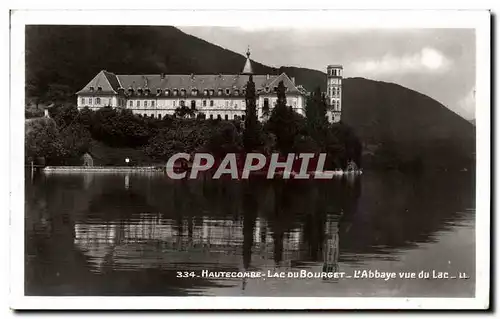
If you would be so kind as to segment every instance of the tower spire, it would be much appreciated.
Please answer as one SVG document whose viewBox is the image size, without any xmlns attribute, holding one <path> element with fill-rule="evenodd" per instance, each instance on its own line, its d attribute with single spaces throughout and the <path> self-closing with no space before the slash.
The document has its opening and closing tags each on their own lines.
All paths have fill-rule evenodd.
<svg viewBox="0 0 500 319">
<path fill-rule="evenodd" d="M 242 72 L 243 75 L 249 75 L 253 74 L 253 71 L 250 58 L 250 47 L 248 46 L 246 54 L 247 58 Z"/>
</svg>

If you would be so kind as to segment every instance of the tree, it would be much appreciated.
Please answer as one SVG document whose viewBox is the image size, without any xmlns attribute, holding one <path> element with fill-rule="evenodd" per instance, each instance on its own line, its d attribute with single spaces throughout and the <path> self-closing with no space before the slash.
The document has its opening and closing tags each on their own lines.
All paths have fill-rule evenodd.
<svg viewBox="0 0 500 319">
<path fill-rule="evenodd" d="M 314 93 L 310 96 L 308 98 L 306 106 L 306 116 L 307 120 L 308 128 L 312 134 L 316 137 L 317 134 L 326 127 L 328 123 L 326 117 L 326 101 L 324 97 L 321 92 L 320 87 L 317 87 Z"/>
<path fill-rule="evenodd" d="M 185 118 L 191 118 L 195 116 L 196 110 L 195 108 L 190 108 L 184 105 L 180 107 L 177 107 L 175 111 L 175 115 L 176 117 Z"/>
<path fill-rule="evenodd" d="M 76 105 L 68 103 L 63 104 L 57 104 L 50 108 L 49 109 L 49 114 L 51 118 L 55 121 L 58 127 L 63 128 L 75 122 L 79 116 L 79 112 Z"/>
<path fill-rule="evenodd" d="M 246 152 L 251 152 L 257 147 L 261 144 L 259 140 L 259 136 L 258 132 L 259 128 L 256 109 L 256 101 L 255 84 L 252 75 L 250 75 L 246 87 L 246 92 L 245 96 L 246 102 L 246 110 L 245 127 L 243 135 L 243 141 Z"/>
<path fill-rule="evenodd" d="M 269 121 L 266 124 L 266 128 L 276 136 L 276 145 L 279 151 L 283 153 L 288 153 L 292 151 L 295 139 L 297 135 L 304 131 L 305 125 L 304 118 L 290 108 L 286 106 L 286 102 L 285 87 L 282 80 L 279 82 L 277 90 L 277 105 L 272 111 Z"/>
<path fill-rule="evenodd" d="M 47 164 L 59 164 L 66 154 L 58 129 L 54 121 L 50 119 L 43 118 L 41 119 L 35 119 L 26 123 L 25 150 L 25 156 L 33 160 L 38 157 L 44 157 Z"/>
</svg>

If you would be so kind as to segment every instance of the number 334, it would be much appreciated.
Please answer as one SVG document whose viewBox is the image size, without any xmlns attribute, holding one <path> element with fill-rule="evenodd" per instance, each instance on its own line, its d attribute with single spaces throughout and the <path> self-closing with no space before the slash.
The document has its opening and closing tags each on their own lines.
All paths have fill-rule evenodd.
<svg viewBox="0 0 500 319">
<path fill-rule="evenodd" d="M 193 272 L 189 272 L 185 271 L 183 272 L 179 271 L 178 270 L 176 278 L 177 277 L 178 278 L 185 278 L 192 277 L 190 278 L 196 277 L 195 273 Z"/>
</svg>

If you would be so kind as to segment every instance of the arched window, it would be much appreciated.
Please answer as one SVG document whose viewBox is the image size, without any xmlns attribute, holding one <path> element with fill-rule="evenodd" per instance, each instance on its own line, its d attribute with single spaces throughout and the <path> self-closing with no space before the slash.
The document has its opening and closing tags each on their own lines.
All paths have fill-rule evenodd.
<svg viewBox="0 0 500 319">
<path fill-rule="evenodd" d="M 222 119 L 220 114 L 218 114 L 217 117 L 218 120 L 221 120 Z"/>
<path fill-rule="evenodd" d="M 210 114 L 210 119 L 213 119 L 213 114 Z"/>
<path fill-rule="evenodd" d="M 191 100 L 191 109 L 194 110 L 196 109 L 196 101 L 195 100 Z"/>
<path fill-rule="evenodd" d="M 147 114 L 145 112 L 143 116 L 146 117 L 147 117 Z"/>
<path fill-rule="evenodd" d="M 161 114 L 158 114 L 158 119 L 161 119 L 162 118 Z"/>
<path fill-rule="evenodd" d="M 229 118 L 227 114 L 225 116 L 225 120 L 228 120 Z"/>
</svg>

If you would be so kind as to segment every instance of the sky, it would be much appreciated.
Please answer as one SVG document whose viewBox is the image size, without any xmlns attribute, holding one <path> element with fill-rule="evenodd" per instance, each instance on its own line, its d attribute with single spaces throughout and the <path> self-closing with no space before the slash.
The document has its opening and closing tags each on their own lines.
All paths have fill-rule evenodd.
<svg viewBox="0 0 500 319">
<path fill-rule="evenodd" d="M 440 102 L 456 113 L 469 120 L 475 118 L 475 103 L 474 99 L 475 81 L 475 33 L 473 29 L 316 29 L 292 28 L 282 29 L 219 27 L 179 27 L 184 32 L 243 55 L 250 45 L 251 59 L 273 67 L 288 66 L 304 67 L 325 72 L 327 64 L 342 64 L 344 69 L 344 77 L 359 77 L 396 83 L 427 95 Z"/>
</svg>

